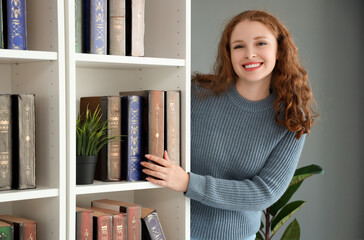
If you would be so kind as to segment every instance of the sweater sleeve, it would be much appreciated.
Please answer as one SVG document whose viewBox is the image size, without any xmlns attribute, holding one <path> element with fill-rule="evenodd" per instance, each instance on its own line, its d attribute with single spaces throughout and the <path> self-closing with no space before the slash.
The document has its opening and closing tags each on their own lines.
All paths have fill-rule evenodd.
<svg viewBox="0 0 364 240">
<path fill-rule="evenodd" d="M 306 136 L 304 135 L 298 140 L 294 138 L 294 133 L 287 132 L 271 153 L 264 166 L 258 174 L 251 179 L 247 179 L 240 181 L 236 180 L 220 179 L 209 176 L 198 175 L 191 172 L 188 188 L 185 196 L 209 206 L 229 210 L 237 210 L 258 211 L 263 210 L 275 203 L 283 194 L 287 188 L 293 176 L 300 157 Z"/>
</svg>

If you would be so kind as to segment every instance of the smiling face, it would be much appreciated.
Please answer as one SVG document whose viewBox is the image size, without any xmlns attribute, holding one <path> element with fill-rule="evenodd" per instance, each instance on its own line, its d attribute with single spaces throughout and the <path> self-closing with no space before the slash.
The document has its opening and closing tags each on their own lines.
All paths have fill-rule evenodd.
<svg viewBox="0 0 364 240">
<path fill-rule="evenodd" d="M 230 48 L 231 60 L 233 68 L 238 77 L 237 85 L 252 85 L 261 86 L 263 90 L 269 89 L 273 70 L 275 66 L 277 58 L 277 50 L 278 46 L 276 38 L 270 30 L 262 23 L 255 21 L 244 20 L 236 25 L 232 32 L 230 39 Z"/>
</svg>

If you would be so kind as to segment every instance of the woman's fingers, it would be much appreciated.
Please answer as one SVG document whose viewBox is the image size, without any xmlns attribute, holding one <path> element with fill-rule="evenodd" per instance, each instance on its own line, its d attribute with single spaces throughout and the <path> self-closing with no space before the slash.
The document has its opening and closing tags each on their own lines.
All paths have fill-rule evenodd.
<svg viewBox="0 0 364 240">
<path fill-rule="evenodd" d="M 166 167 L 170 166 L 171 162 L 170 162 L 167 154 L 165 150 L 164 155 L 165 156 L 167 156 L 167 159 L 164 159 L 160 157 L 155 156 L 150 154 L 146 154 L 145 157 L 149 160 L 150 160 L 163 166 Z"/>
</svg>

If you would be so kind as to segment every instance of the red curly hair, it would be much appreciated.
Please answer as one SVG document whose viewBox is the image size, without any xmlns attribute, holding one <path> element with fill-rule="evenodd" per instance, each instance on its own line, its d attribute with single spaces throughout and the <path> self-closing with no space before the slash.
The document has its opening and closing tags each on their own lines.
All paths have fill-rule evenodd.
<svg viewBox="0 0 364 240">
<path fill-rule="evenodd" d="M 218 95 L 226 92 L 229 87 L 236 82 L 238 78 L 231 63 L 230 50 L 230 40 L 231 34 L 236 25 L 244 20 L 255 21 L 262 23 L 271 30 L 277 40 L 278 46 L 278 59 L 272 75 L 271 87 L 277 96 L 274 106 L 276 111 L 275 118 L 278 123 L 285 126 L 292 132 L 296 133 L 295 137 L 298 139 L 304 134 L 309 132 L 311 127 L 314 123 L 314 119 L 319 115 L 312 110 L 312 105 L 314 101 L 312 92 L 307 80 L 307 73 L 298 60 L 298 51 L 289 32 L 284 25 L 279 22 L 279 20 L 267 12 L 259 10 L 251 10 L 243 12 L 232 18 L 226 27 L 222 35 L 218 48 L 218 52 L 214 68 L 214 74 L 203 74 L 197 73 L 192 78 L 192 82 L 196 82 L 202 87 L 209 90 Z"/>
</svg>

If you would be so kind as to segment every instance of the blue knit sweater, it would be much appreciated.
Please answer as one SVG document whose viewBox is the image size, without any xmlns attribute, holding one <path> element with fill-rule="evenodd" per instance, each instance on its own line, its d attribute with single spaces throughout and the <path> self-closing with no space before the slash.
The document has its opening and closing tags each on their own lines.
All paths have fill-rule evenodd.
<svg viewBox="0 0 364 240">
<path fill-rule="evenodd" d="M 191 104 L 191 169 L 189 185 L 185 196 L 191 198 L 191 237 L 201 240 L 236 240 L 243 239 L 256 233 L 260 226 L 261 212 L 279 199 L 288 186 L 296 168 L 305 140 L 305 134 L 298 140 L 294 138 L 294 134 L 285 127 L 278 124 L 275 119 L 275 111 L 273 106 L 275 98 L 274 93 L 263 100 L 255 102 L 249 101 L 240 96 L 234 85 L 226 94 L 219 96 L 197 97 L 192 93 Z M 192 92 L 205 92 L 199 87 L 193 85 Z"/>
</svg>

